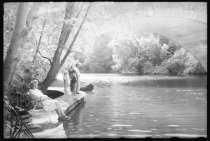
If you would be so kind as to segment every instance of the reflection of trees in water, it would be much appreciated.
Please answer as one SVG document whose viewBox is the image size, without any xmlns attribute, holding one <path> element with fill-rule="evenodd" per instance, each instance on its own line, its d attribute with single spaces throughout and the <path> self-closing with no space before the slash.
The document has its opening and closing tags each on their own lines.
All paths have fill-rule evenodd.
<svg viewBox="0 0 210 141">
<path fill-rule="evenodd" d="M 77 107 L 69 114 L 67 115 L 71 117 L 71 120 L 69 121 L 67 121 L 63 123 L 63 127 L 65 131 L 67 137 L 70 137 L 71 133 L 70 134 L 71 130 L 78 131 L 79 126 L 81 122 L 81 118 L 82 119 L 80 115 L 81 114 L 81 110 L 83 109 L 85 105 L 85 101 L 81 103 L 79 103 L 81 104 Z"/>
</svg>

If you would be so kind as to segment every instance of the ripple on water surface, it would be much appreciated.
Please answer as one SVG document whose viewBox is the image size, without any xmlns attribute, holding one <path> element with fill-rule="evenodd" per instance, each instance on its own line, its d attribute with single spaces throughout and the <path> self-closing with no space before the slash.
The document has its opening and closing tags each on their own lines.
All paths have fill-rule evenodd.
<svg viewBox="0 0 210 141">
<path fill-rule="evenodd" d="M 91 75 L 86 77 L 87 83 L 92 82 L 96 79 L 102 83 L 104 83 L 103 79 L 109 78 L 107 80 L 112 82 L 111 86 L 105 86 L 101 87 L 95 86 L 94 90 L 92 94 L 88 94 L 85 100 L 86 101 L 85 105 L 72 115 L 72 124 L 68 126 L 74 126 L 74 130 L 69 132 L 69 137 L 79 136 L 82 137 L 117 137 L 121 136 L 133 138 L 144 137 L 171 137 L 175 136 L 180 137 L 194 137 L 205 136 L 207 131 L 206 127 L 207 121 L 206 114 L 207 116 L 206 108 L 207 106 L 206 101 L 206 81 L 202 78 L 186 78 L 152 77 L 150 76 L 146 77 L 122 76 L 106 75 L 101 77 L 100 75 L 95 76 Z M 114 80 L 125 82 L 126 81 L 139 81 L 139 85 L 114 85 Z M 76 130 L 81 132 L 76 132 Z"/>
</svg>

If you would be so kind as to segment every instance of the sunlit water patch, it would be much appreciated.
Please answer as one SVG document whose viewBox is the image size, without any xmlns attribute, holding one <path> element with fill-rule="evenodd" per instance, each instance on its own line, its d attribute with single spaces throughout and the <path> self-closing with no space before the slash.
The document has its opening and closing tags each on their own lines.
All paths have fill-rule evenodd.
<svg viewBox="0 0 210 141">
<path fill-rule="evenodd" d="M 127 131 L 134 132 L 138 132 L 149 133 L 153 131 L 148 130 L 129 130 Z"/>
</svg>

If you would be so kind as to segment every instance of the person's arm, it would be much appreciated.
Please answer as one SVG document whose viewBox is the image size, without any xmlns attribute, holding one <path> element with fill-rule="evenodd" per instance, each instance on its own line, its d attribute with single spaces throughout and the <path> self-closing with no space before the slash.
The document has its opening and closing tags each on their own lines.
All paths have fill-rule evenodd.
<svg viewBox="0 0 210 141">
<path fill-rule="evenodd" d="M 48 95 L 43 94 L 41 90 L 37 90 L 41 93 L 41 101 L 48 99 L 52 99 L 47 96 Z"/>
<path fill-rule="evenodd" d="M 40 101 L 41 99 L 42 98 L 33 91 L 29 90 L 28 94 L 30 95 L 32 100 L 35 101 Z"/>
<path fill-rule="evenodd" d="M 47 99 L 50 99 L 48 96 L 43 94 L 40 90 L 36 90 L 36 92 L 32 91 L 34 92 L 30 91 L 30 94 L 32 98 L 32 100 L 37 101 L 43 101 Z"/>
<path fill-rule="evenodd" d="M 41 101 L 48 99 L 50 99 L 48 96 L 43 94 L 41 97 Z"/>
<path fill-rule="evenodd" d="M 78 68 L 76 67 L 75 66 L 74 70 L 77 76 L 80 76 L 80 72 Z"/>
</svg>

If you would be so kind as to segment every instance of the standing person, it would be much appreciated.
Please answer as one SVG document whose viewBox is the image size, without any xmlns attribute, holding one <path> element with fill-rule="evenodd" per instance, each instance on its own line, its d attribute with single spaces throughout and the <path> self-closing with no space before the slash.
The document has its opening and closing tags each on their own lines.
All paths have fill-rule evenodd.
<svg viewBox="0 0 210 141">
<path fill-rule="evenodd" d="M 68 73 L 66 69 L 65 69 L 63 73 L 63 77 L 64 85 L 64 94 L 68 94 L 68 85 L 67 87 L 68 83 Z"/>
<path fill-rule="evenodd" d="M 72 66 L 71 66 L 68 71 L 69 72 L 70 84 L 70 89 L 73 95 L 77 94 L 76 93 L 76 88 L 77 80 L 77 76 L 75 71 Z"/>
<path fill-rule="evenodd" d="M 42 108 L 47 111 L 53 111 L 55 110 L 58 116 L 58 120 L 61 121 L 70 120 L 70 117 L 66 116 L 64 112 L 61 108 L 57 100 L 52 99 L 48 97 L 49 96 L 43 94 L 38 88 L 37 90 L 38 86 L 38 81 L 36 80 L 34 80 L 30 82 L 30 85 L 31 89 L 30 89 L 28 94 L 30 95 L 33 101 L 36 101 L 38 107 Z"/>
<path fill-rule="evenodd" d="M 80 76 L 79 65 L 81 64 L 77 63 L 74 68 L 75 71 L 77 76 L 77 81 L 76 90 L 76 94 L 80 94 Z"/>
<path fill-rule="evenodd" d="M 75 71 L 73 70 L 71 74 L 71 82 L 70 86 L 71 88 L 71 92 L 73 92 L 73 94 L 76 94 L 76 88 L 78 80 L 77 76 Z"/>
</svg>

